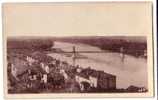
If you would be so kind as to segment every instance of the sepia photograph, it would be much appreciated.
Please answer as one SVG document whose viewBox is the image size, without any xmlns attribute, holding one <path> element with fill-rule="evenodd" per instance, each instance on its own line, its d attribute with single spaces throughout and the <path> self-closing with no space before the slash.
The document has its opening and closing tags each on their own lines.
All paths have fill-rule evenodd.
<svg viewBox="0 0 158 100">
<path fill-rule="evenodd" d="M 62 37 L 58 38 L 52 37 L 33 37 L 14 37 L 7 39 L 7 64 L 8 86 L 8 94 L 21 93 L 103 93 L 111 93 L 115 92 L 122 93 L 127 92 L 131 93 L 136 92 L 140 93 L 148 91 L 147 76 L 147 48 L 146 37 L 118 37 L 114 36 L 110 37 L 100 36 L 89 36 L 85 37 Z"/>
<path fill-rule="evenodd" d="M 6 98 L 36 98 L 73 97 L 82 98 L 81 95 L 86 94 L 84 97 L 152 97 L 154 92 L 153 75 L 153 51 L 152 28 L 152 7 L 150 2 L 143 2 L 137 3 L 133 2 L 129 3 L 125 2 L 112 3 L 85 3 L 79 2 L 81 3 L 7 3 L 3 4 L 3 23 L 4 55 L 4 90 Z"/>
</svg>

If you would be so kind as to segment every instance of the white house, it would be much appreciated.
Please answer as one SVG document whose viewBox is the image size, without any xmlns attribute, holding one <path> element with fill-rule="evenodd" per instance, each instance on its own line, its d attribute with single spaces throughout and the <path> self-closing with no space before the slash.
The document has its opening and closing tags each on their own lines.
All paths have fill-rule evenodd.
<svg viewBox="0 0 158 100">
<path fill-rule="evenodd" d="M 97 87 L 97 83 L 98 79 L 95 77 L 90 76 L 89 79 L 90 79 L 90 83 L 91 87 L 95 87 L 96 88 Z"/>
<path fill-rule="evenodd" d="M 43 78 L 42 79 L 44 83 L 47 83 L 47 74 L 43 74 Z"/>
<path fill-rule="evenodd" d="M 41 61 L 40 65 L 43 70 L 45 67 L 44 63 L 42 62 Z"/>
<path fill-rule="evenodd" d="M 83 86 L 82 82 L 86 82 L 90 84 L 90 80 L 86 78 L 76 75 L 75 77 L 76 83 L 77 81 L 79 85 L 82 92 L 84 90 L 84 86 Z"/>
<path fill-rule="evenodd" d="M 31 57 L 27 56 L 26 59 L 28 61 L 29 65 L 33 65 L 31 64 L 34 63 L 36 60 Z"/>
<path fill-rule="evenodd" d="M 147 91 L 145 87 L 140 87 L 142 88 L 139 88 L 138 92 L 143 92 Z"/>
<path fill-rule="evenodd" d="M 91 81 L 85 78 L 77 75 L 76 74 L 75 79 L 78 83 L 85 82 L 91 83 L 89 82 Z"/>
<path fill-rule="evenodd" d="M 49 66 L 45 64 L 42 62 L 41 61 L 40 65 L 43 70 L 48 74 L 50 71 L 50 70 Z"/>
<path fill-rule="evenodd" d="M 67 81 L 68 77 L 68 76 L 64 69 L 61 69 L 60 72 L 64 77 Z"/>
<path fill-rule="evenodd" d="M 76 72 L 77 71 L 79 73 L 83 70 L 81 68 L 77 68 Z"/>
<path fill-rule="evenodd" d="M 13 65 L 15 64 L 11 64 L 11 73 L 16 79 L 17 75 L 17 70 L 15 66 Z"/>
<path fill-rule="evenodd" d="M 30 78 L 28 79 L 32 80 L 36 80 L 37 79 L 37 75 L 33 75 L 28 77 Z"/>
<path fill-rule="evenodd" d="M 51 71 L 49 71 L 49 66 L 47 64 L 44 68 L 44 70 L 45 70 L 47 74 Z"/>
</svg>

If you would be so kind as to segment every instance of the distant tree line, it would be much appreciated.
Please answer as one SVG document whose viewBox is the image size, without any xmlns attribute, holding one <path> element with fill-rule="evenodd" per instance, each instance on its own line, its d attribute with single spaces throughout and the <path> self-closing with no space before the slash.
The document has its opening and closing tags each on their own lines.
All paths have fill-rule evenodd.
<svg viewBox="0 0 158 100">
<path fill-rule="evenodd" d="M 50 37 L 46 38 L 40 38 L 22 39 L 11 38 L 7 39 L 7 48 L 10 49 L 19 49 L 40 50 L 51 50 L 52 46 L 54 45 L 54 41 L 58 41 L 74 43 L 81 43 L 88 44 L 94 46 L 96 46 L 103 50 L 108 50 L 112 52 L 120 52 L 120 48 L 122 48 L 124 49 L 124 53 L 127 54 L 138 57 L 144 55 L 144 51 L 147 50 L 147 45 L 146 41 L 142 42 L 134 41 L 130 41 L 123 39 L 117 39 L 106 37 L 88 37 L 72 37 L 65 37 L 57 38 Z"/>
<path fill-rule="evenodd" d="M 138 56 L 142 56 L 144 55 L 144 51 L 147 50 L 147 43 L 145 42 L 129 41 L 124 39 L 120 39 L 104 38 L 67 38 L 65 39 L 57 39 L 60 41 L 75 43 L 83 43 L 88 44 L 94 46 L 96 46 L 103 50 L 108 50 L 114 52 L 120 52 L 120 48 L 124 48 L 124 53 L 127 54 L 132 55 L 138 57 Z"/>
<path fill-rule="evenodd" d="M 54 44 L 53 45 L 54 42 L 50 39 L 19 39 L 9 38 L 11 39 L 7 39 L 7 48 L 10 49 L 23 49 L 28 50 L 26 49 L 33 50 L 50 50 Z"/>
</svg>

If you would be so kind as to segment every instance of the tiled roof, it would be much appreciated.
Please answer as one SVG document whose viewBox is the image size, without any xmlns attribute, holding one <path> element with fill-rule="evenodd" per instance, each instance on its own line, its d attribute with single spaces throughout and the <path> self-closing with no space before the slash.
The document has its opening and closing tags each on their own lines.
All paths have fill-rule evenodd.
<svg viewBox="0 0 158 100">
<path fill-rule="evenodd" d="M 79 73 L 77 74 L 80 76 L 88 79 L 89 77 L 90 76 L 98 78 L 104 78 L 117 77 L 114 75 L 106 73 L 103 71 L 98 71 L 93 69 L 87 68 L 85 69 L 84 69 Z"/>
</svg>

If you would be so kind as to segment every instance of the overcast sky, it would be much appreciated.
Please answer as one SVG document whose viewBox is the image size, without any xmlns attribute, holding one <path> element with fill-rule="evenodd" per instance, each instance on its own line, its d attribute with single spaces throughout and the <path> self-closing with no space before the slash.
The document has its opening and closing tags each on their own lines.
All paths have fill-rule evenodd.
<svg viewBox="0 0 158 100">
<path fill-rule="evenodd" d="M 151 3 L 144 3 L 91 3 L 60 3 L 38 3 L 16 4 L 7 4 L 3 5 L 3 14 L 4 30 L 5 34 L 12 35 L 30 35 L 28 36 L 37 35 L 45 35 L 60 36 L 64 36 L 91 35 L 110 35 L 123 34 L 128 35 L 126 34 L 137 35 L 148 34 L 152 32 L 152 28 Z"/>
</svg>

